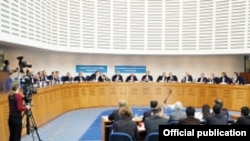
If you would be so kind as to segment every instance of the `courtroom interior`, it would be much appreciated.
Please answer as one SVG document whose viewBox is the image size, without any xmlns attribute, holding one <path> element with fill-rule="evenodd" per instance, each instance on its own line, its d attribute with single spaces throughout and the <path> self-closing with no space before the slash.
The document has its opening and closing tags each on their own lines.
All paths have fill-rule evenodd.
<svg viewBox="0 0 250 141">
<path fill-rule="evenodd" d="M 27 1 L 4 0 L 0 2 L 0 83 L 0 141 L 8 141 L 15 131 L 10 129 L 10 120 L 13 110 L 22 116 L 21 141 L 41 140 L 56 141 L 113 141 L 117 138 L 115 133 L 126 133 L 126 137 L 134 141 L 147 141 L 158 140 L 159 125 L 221 125 L 250 124 L 250 117 L 249 113 L 250 101 L 250 2 L 246 0 L 126 0 L 105 0 L 101 1 L 85 0 Z M 21 93 L 23 97 L 22 105 L 13 109 L 10 96 Z M 26 126 L 26 116 L 36 121 L 30 124 L 33 128 Z M 15 82 L 20 82 L 20 92 L 14 86 Z M 216 120 L 209 117 L 219 117 L 221 120 Z M 31 130 L 31 135 L 26 133 Z M 152 132 L 152 137 L 148 135 Z M 71 128 L 75 129 L 74 133 Z"/>
</svg>

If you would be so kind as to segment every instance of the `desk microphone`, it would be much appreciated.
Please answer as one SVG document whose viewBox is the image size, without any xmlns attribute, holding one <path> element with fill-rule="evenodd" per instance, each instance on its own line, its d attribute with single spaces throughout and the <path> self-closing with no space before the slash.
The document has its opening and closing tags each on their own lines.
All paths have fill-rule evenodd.
<svg viewBox="0 0 250 141">
<path fill-rule="evenodd" d="M 170 89 L 167 96 L 164 101 L 164 104 L 166 104 L 169 97 L 172 93 L 172 90 Z"/>
</svg>

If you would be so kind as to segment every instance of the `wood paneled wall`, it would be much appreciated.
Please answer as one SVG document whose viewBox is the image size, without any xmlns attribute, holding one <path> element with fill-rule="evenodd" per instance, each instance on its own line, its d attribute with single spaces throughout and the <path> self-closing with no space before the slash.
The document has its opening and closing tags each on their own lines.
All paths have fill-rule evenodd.
<svg viewBox="0 0 250 141">
<path fill-rule="evenodd" d="M 167 103 L 171 104 L 177 101 L 181 101 L 186 106 L 191 106 L 200 107 L 205 103 L 206 103 L 212 106 L 215 99 L 219 98 L 223 100 L 224 104 L 229 110 L 238 111 L 240 110 L 241 106 L 250 106 L 250 86 L 230 85 L 201 84 L 165 83 L 159 83 L 155 82 L 149 83 L 89 83 L 77 83 L 56 85 L 38 89 L 38 93 L 32 96 L 32 112 L 38 127 L 46 123 L 64 113 L 72 110 L 84 108 L 112 106 L 117 106 L 117 104 L 120 99 L 124 99 L 132 106 L 149 106 L 149 100 L 158 100 L 161 104 L 167 96 L 170 89 L 172 93 L 169 97 Z M 0 141 L 7 141 L 9 134 L 7 122 L 8 118 L 9 110 L 7 98 L 7 94 L 0 94 Z M 23 129 L 23 134 L 26 134 L 26 128 Z"/>
</svg>

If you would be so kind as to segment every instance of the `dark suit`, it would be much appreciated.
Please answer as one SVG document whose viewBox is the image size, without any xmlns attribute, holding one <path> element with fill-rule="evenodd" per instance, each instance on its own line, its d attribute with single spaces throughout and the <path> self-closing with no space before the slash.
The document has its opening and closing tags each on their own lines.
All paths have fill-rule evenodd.
<svg viewBox="0 0 250 141">
<path fill-rule="evenodd" d="M 150 75 L 149 74 L 147 78 L 147 75 L 143 75 L 141 81 L 150 82 L 148 81 L 153 81 L 153 77 Z"/>
<path fill-rule="evenodd" d="M 138 81 L 137 77 L 135 75 L 131 76 L 133 75 L 129 75 L 126 79 L 126 82 L 130 82 L 130 81 L 134 82 L 134 81 Z M 132 80 L 133 77 L 133 81 Z"/>
<path fill-rule="evenodd" d="M 185 118 L 179 120 L 178 124 L 181 125 L 200 125 L 200 120 L 194 117 L 190 117 L 192 116 Z"/>
<path fill-rule="evenodd" d="M 92 74 L 90 77 L 90 80 L 88 81 L 92 81 L 103 82 L 104 81 L 102 77 L 99 75 L 100 76 L 96 76 L 96 74 Z"/>
<path fill-rule="evenodd" d="M 160 117 L 156 115 L 152 116 L 146 118 L 144 123 L 147 135 L 148 134 L 154 132 L 160 131 L 159 130 L 159 125 L 167 125 L 168 123 L 168 119 L 166 118 Z"/>
<path fill-rule="evenodd" d="M 213 79 L 210 78 L 209 77 L 207 81 L 211 83 L 218 84 L 220 83 L 220 78 L 216 77 L 212 78 Z"/>
<path fill-rule="evenodd" d="M 231 84 L 231 78 L 230 78 L 226 76 L 224 77 L 220 77 L 220 83 L 224 83 L 222 82 L 229 84 Z"/>
<path fill-rule="evenodd" d="M 65 76 L 62 78 L 63 83 L 64 82 L 69 82 L 73 81 L 73 77 Z"/>
<path fill-rule="evenodd" d="M 157 82 L 165 81 L 164 82 L 166 81 L 167 83 L 167 76 L 163 76 L 162 75 L 158 76 L 158 77 L 156 81 Z"/>
<path fill-rule="evenodd" d="M 119 114 L 118 116 L 119 109 L 117 109 L 113 111 L 108 117 L 109 120 L 114 121 L 118 121 L 120 118 Z"/>
<path fill-rule="evenodd" d="M 115 122 L 114 129 L 113 131 L 116 132 L 121 132 L 126 133 L 130 135 L 134 141 L 135 141 L 139 138 L 139 134 L 136 122 L 131 120 L 132 119 L 126 118 L 122 117 L 124 118 L 122 118 L 119 120 Z"/>
<path fill-rule="evenodd" d="M 206 120 L 206 124 L 209 125 L 227 125 L 228 124 L 227 120 L 223 114 L 217 114 L 215 115 L 209 116 Z"/>
<path fill-rule="evenodd" d="M 200 76 L 197 80 L 197 82 L 202 83 L 207 83 L 208 81 L 209 80 L 205 77 L 201 78 Z"/>
<path fill-rule="evenodd" d="M 86 81 L 85 77 L 83 76 L 76 76 L 74 79 L 74 81 L 79 81 L 77 82 Z"/>
<path fill-rule="evenodd" d="M 235 125 L 250 125 L 250 116 L 245 116 L 247 117 L 239 117 L 234 124 Z"/>
<path fill-rule="evenodd" d="M 239 75 L 236 79 L 236 80 L 231 79 L 233 84 L 241 84 L 239 85 L 245 84 L 245 83 L 244 79 L 240 76 Z"/>
<path fill-rule="evenodd" d="M 143 115 L 142 122 L 144 122 L 146 118 L 152 116 L 151 112 L 152 113 L 153 112 L 151 108 L 150 110 L 144 112 Z"/>
<path fill-rule="evenodd" d="M 167 77 L 167 81 L 169 82 L 173 82 L 174 81 L 178 82 L 178 79 L 176 75 L 172 75 L 172 76 Z"/>
<path fill-rule="evenodd" d="M 190 75 L 186 76 L 182 79 L 182 81 L 183 83 L 188 82 L 193 82 L 193 77 Z"/>
<path fill-rule="evenodd" d="M 113 75 L 112 78 L 113 83 L 114 82 L 118 81 L 123 82 L 123 78 L 122 75 Z M 117 77 L 118 77 L 118 78 L 117 79 Z"/>
</svg>

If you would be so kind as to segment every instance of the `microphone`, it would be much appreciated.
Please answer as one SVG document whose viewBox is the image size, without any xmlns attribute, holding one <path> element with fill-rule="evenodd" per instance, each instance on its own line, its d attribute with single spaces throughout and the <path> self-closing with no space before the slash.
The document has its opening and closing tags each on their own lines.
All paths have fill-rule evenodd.
<svg viewBox="0 0 250 141">
<path fill-rule="evenodd" d="M 170 95 L 171 93 L 172 95 L 172 90 L 170 89 L 168 93 L 168 96 L 165 98 L 164 103 L 165 105 Z"/>
</svg>

